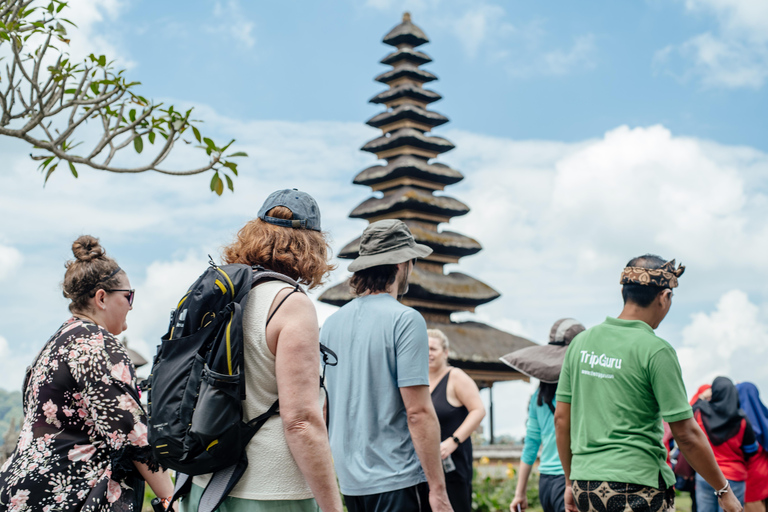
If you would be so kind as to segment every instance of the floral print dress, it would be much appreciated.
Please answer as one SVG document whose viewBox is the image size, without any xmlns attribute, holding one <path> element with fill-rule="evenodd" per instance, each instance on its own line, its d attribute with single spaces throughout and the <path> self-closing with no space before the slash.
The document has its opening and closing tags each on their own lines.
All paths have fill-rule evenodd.
<svg viewBox="0 0 768 512">
<path fill-rule="evenodd" d="M 157 469 L 150 459 L 145 415 L 140 405 L 133 366 L 120 342 L 105 329 L 85 320 L 71 317 L 45 346 L 28 372 L 24 388 L 24 419 L 16 451 L 0 470 L 0 511 L 17 512 L 27 511 L 44 512 L 75 510 L 87 512 L 104 511 L 138 511 L 143 497 L 143 482 L 132 461 L 141 461 Z"/>
</svg>

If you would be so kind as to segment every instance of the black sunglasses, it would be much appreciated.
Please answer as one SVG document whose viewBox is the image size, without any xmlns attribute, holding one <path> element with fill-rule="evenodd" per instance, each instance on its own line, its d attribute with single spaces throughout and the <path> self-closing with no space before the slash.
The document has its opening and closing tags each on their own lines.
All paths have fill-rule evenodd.
<svg viewBox="0 0 768 512">
<path fill-rule="evenodd" d="M 130 306 L 132 306 L 135 295 L 135 289 L 104 289 L 105 292 L 128 292 L 129 294 L 126 298 L 128 299 L 129 305 Z"/>
</svg>

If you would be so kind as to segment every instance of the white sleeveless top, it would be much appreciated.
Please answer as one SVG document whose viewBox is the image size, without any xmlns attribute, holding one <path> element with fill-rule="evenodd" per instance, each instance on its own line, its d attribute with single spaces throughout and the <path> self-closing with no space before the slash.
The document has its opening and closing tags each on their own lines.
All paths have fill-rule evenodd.
<svg viewBox="0 0 768 512">
<path fill-rule="evenodd" d="M 248 466 L 243 476 L 228 496 L 256 500 L 295 500 L 311 498 L 313 495 L 290 452 L 285 438 L 282 419 L 278 414 L 268 419 L 246 447 Z M 250 292 L 243 319 L 244 335 L 244 363 L 246 380 L 246 399 L 243 404 L 245 421 L 250 420 L 267 411 L 278 397 L 275 369 L 275 357 L 268 348 L 265 329 L 270 308 L 277 294 L 284 288 L 293 288 L 289 284 L 279 281 L 270 281 L 258 285 Z M 211 475 L 194 476 L 193 483 L 201 487 L 206 487 Z"/>
</svg>

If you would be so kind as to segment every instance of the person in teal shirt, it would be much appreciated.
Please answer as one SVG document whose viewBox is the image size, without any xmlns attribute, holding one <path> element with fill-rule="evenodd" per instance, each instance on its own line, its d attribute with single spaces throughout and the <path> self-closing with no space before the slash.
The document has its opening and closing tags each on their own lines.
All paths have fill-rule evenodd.
<svg viewBox="0 0 768 512">
<path fill-rule="evenodd" d="M 510 512 L 522 512 L 528 508 L 527 493 L 527 484 L 540 448 L 542 448 L 539 467 L 539 498 L 544 512 L 564 512 L 565 475 L 557 451 L 554 418 L 555 405 L 554 398 L 560 371 L 567 347 L 576 335 L 586 329 L 582 324 L 573 319 L 565 318 L 557 321 L 551 328 L 549 345 L 530 347 L 505 355 L 501 360 L 526 375 L 540 380 L 540 385 L 531 398 L 524 447 L 519 468 L 518 481 L 515 496 L 510 506 Z"/>
<path fill-rule="evenodd" d="M 717 465 L 709 443 L 694 419 L 687 397 L 676 352 L 669 343 L 655 335 L 654 331 L 665 318 L 671 306 L 673 293 L 685 268 L 654 255 L 647 254 L 630 260 L 622 272 L 620 281 L 624 305 L 621 314 L 579 334 L 568 347 L 563 364 L 556 394 L 555 426 L 558 450 L 566 478 L 564 501 L 567 512 L 603 512 L 607 511 L 666 512 L 674 510 L 674 475 L 666 462 L 666 450 L 662 442 L 663 432 L 662 419 L 668 422 L 675 440 L 687 461 L 715 490 L 720 505 L 725 512 L 741 512 L 742 508 Z"/>
</svg>

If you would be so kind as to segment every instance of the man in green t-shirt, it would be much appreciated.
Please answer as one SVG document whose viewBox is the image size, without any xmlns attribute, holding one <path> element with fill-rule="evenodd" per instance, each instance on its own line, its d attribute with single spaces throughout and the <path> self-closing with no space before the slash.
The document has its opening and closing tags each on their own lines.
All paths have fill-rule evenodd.
<svg viewBox="0 0 768 512">
<path fill-rule="evenodd" d="M 567 350 L 557 389 L 555 419 L 558 450 L 566 477 L 565 505 L 568 512 L 643 511 L 652 512 L 674 510 L 674 474 L 666 463 L 666 450 L 662 443 L 663 431 L 662 419 L 669 423 L 678 446 L 691 465 L 717 492 L 719 503 L 725 512 L 741 512 L 742 508 L 717 465 L 708 442 L 693 418 L 676 353 L 670 344 L 655 335 L 654 331 L 669 312 L 674 289 L 685 268 L 652 255 L 645 255 L 631 260 L 622 273 L 621 281 L 624 306 L 621 314 L 583 332 L 574 339 Z"/>
</svg>

